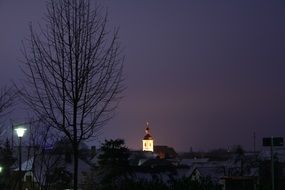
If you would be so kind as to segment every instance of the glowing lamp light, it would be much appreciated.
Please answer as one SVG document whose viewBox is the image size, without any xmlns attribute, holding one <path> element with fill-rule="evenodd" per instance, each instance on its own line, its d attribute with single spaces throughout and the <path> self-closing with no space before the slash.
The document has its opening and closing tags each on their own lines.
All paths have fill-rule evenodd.
<svg viewBox="0 0 285 190">
<path fill-rule="evenodd" d="M 26 128 L 20 127 L 18 128 L 15 129 L 15 130 L 17 134 L 18 137 L 23 137 L 26 130 Z"/>
<path fill-rule="evenodd" d="M 2 165 L 1 167 L 0 165 L 0 173 L 2 173 L 3 169 Z"/>
</svg>

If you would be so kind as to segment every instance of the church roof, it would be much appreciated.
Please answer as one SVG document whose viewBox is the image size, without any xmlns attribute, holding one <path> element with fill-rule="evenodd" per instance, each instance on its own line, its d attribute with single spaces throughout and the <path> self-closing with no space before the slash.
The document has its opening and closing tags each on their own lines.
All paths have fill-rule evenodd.
<svg viewBox="0 0 285 190">
<path fill-rule="evenodd" d="M 149 134 L 147 134 L 145 135 L 143 140 L 153 140 L 152 136 Z"/>
</svg>

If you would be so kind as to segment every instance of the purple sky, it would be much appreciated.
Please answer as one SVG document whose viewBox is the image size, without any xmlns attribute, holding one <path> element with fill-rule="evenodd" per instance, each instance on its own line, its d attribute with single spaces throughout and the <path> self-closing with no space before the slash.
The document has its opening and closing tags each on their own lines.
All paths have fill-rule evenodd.
<svg viewBox="0 0 285 190">
<path fill-rule="evenodd" d="M 253 143 L 252 137 L 255 130 L 259 146 L 263 136 L 284 136 L 285 132 L 285 7 L 285 1 L 247 0 L 178 0 L 100 0 L 101 4 L 109 7 L 110 26 L 120 26 L 120 35 L 126 56 L 125 69 L 127 90 L 116 117 L 107 125 L 100 138 L 124 138 L 129 148 L 140 148 L 146 120 L 150 122 L 151 131 L 155 139 L 155 144 L 172 146 L 179 150 L 188 150 L 192 146 L 194 150 L 224 147 L 240 144 L 248 149 L 252 149 Z M 22 57 L 20 51 L 21 42 L 27 35 L 29 22 L 39 23 L 45 9 L 43 0 L 0 0 L 0 86 L 4 85 L 11 80 L 19 80 L 22 76 L 19 68 Z M 10 115 L 15 120 L 21 119 L 21 114 Z"/>
</svg>

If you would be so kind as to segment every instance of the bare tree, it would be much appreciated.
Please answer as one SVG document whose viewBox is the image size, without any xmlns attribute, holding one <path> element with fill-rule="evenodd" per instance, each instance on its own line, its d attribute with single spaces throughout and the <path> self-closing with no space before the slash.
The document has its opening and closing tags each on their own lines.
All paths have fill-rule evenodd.
<svg viewBox="0 0 285 190">
<path fill-rule="evenodd" d="M 4 115 L 11 107 L 16 96 L 16 94 L 13 90 L 12 88 L 4 87 L 0 89 L 0 117 Z"/>
<path fill-rule="evenodd" d="M 25 73 L 26 79 L 22 93 L 25 102 L 34 112 L 39 118 L 43 119 L 45 123 L 63 133 L 69 140 L 73 147 L 74 169 L 74 176 L 73 181 L 75 190 L 78 186 L 78 151 L 80 142 L 95 136 L 104 124 L 113 117 L 115 109 L 121 97 L 121 93 L 123 89 L 122 79 L 123 71 L 123 58 L 121 55 L 117 29 L 110 33 L 107 28 L 107 13 L 101 14 L 103 11 L 99 6 L 92 7 L 89 0 L 50 0 L 47 4 L 47 13 L 45 16 L 46 25 L 37 32 L 31 27 L 29 40 L 24 44 L 23 51 L 25 58 L 25 65 L 23 69 Z"/>
<path fill-rule="evenodd" d="M 1 124 L 2 122 L 2 118 L 3 118 L 9 113 L 12 111 L 13 104 L 17 94 L 13 89 L 14 88 L 8 87 L 2 87 L 0 90 L 0 114 Z M 0 126 L 0 137 L 6 132 L 6 130 Z M 0 138 L 0 142 L 1 142 L 1 138 Z"/>
</svg>

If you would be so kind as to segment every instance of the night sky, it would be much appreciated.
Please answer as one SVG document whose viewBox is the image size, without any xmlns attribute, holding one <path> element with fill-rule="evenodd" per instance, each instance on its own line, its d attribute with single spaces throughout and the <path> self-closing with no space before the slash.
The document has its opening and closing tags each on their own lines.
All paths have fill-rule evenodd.
<svg viewBox="0 0 285 190">
<path fill-rule="evenodd" d="M 205 150 L 221 147 L 225 148 L 240 144 L 250 151 L 253 146 L 253 132 L 256 132 L 257 145 L 261 145 L 261 138 L 265 136 L 285 136 L 285 1 L 251 0 L 119 0 L 102 0 L 98 3 L 109 8 L 109 28 L 120 27 L 120 36 L 126 57 L 125 66 L 126 83 L 127 89 L 116 116 L 104 129 L 99 140 L 107 138 L 122 138 L 126 140 L 127 146 L 133 149 L 140 149 L 146 121 L 150 122 L 151 132 L 155 140 L 155 144 L 172 146 L 179 151 L 188 151 L 191 146 L 195 150 Z M 0 85 L 4 86 L 12 80 L 20 80 L 23 75 L 20 70 L 22 56 L 20 50 L 21 42 L 28 34 L 28 24 L 31 22 L 35 24 L 40 23 L 45 9 L 44 0 L 0 0 Z M 9 116 L 14 120 L 18 121 L 25 117 L 20 107 L 15 113 Z"/>
</svg>

